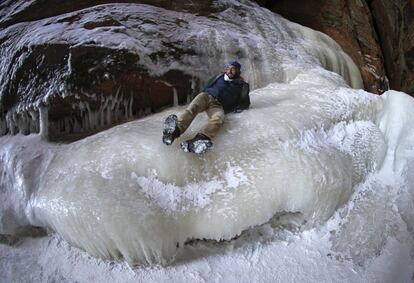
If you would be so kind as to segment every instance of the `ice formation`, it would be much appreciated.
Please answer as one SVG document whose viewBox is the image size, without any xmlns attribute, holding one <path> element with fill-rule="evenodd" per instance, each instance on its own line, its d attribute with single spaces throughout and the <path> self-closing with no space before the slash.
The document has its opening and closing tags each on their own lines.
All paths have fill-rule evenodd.
<svg viewBox="0 0 414 283">
<path fill-rule="evenodd" d="M 207 117 L 202 115 L 197 118 L 189 131 L 168 148 L 161 142 L 162 122 L 168 115 L 183 110 L 178 107 L 113 128 L 74 143 L 63 145 L 53 145 L 41 141 L 38 135 L 26 137 L 4 137 L 0 139 L 1 183 L 0 197 L 5 205 L 1 206 L 0 229 L 2 233 L 11 233 L 20 225 L 28 224 L 51 228 L 69 242 L 96 256 L 107 258 L 124 259 L 130 263 L 169 263 L 185 242 L 192 239 L 231 239 L 247 229 L 267 222 L 276 214 L 298 214 L 305 228 L 323 223 L 349 200 L 358 184 L 390 162 L 394 164 L 394 170 L 401 174 L 413 165 L 406 162 L 405 156 L 412 153 L 411 142 L 413 138 L 411 110 L 414 106 L 413 99 L 404 94 L 391 91 L 380 97 L 363 91 L 350 88 L 342 77 L 321 67 L 321 63 L 331 70 L 344 68 L 341 52 L 333 49 L 324 56 L 308 46 L 336 45 L 326 37 L 270 15 L 264 27 L 269 28 L 269 21 L 274 23 L 274 46 L 270 49 L 261 48 L 257 56 L 266 56 L 257 66 L 251 57 L 243 59 L 247 78 L 258 88 L 251 93 L 251 110 L 227 115 L 223 130 L 214 140 L 214 150 L 202 155 L 183 153 L 179 148 L 179 142 L 193 136 Z M 234 55 L 225 48 L 218 59 L 223 61 Z M 354 72 L 347 71 L 343 74 L 351 83 L 357 77 Z M 262 42 L 254 34 L 246 34 L 244 38 L 253 38 L 252 42 Z M 352 226 L 343 227 L 345 233 L 352 233 Z M 343 242 L 337 241 L 338 250 L 345 249 Z M 149 6 L 137 6 L 148 13 Z M 230 8 L 224 12 L 227 17 L 232 16 Z M 404 217 L 410 220 L 412 215 L 407 213 Z M 258 51 L 250 50 L 246 56 Z M 214 47 L 205 49 L 212 53 Z"/>
<path fill-rule="evenodd" d="M 211 17 L 197 16 L 193 14 L 171 11 L 147 5 L 126 4 L 102 5 L 99 9 L 93 8 L 25 24 L 26 33 L 18 37 L 11 37 L 12 43 L 4 43 L 1 51 L 5 58 L 0 64 L 0 82 L 7 82 L 21 66 L 10 62 L 15 56 L 16 50 L 34 46 L 68 44 L 73 47 L 80 46 L 93 46 L 131 52 L 138 55 L 141 60 L 136 64 L 144 66 L 153 77 L 161 76 L 171 70 L 178 70 L 191 76 L 202 85 L 213 75 L 222 71 L 224 64 L 230 59 L 236 58 L 243 64 L 243 74 L 253 90 L 274 82 L 288 82 L 305 70 L 319 66 L 340 74 L 353 88 L 363 88 L 361 76 L 357 68 L 348 55 L 343 52 L 337 43 L 324 34 L 290 22 L 275 14 L 248 1 L 239 2 L 230 0 L 216 2 L 228 8 Z M 26 95 L 19 104 L 4 117 L 0 117 L 0 134 L 10 133 L 15 134 L 39 133 L 40 128 L 57 128 L 61 133 L 101 128 L 116 121 L 131 119 L 132 115 L 130 96 L 122 97 L 117 93 L 99 98 L 99 94 L 69 91 L 65 86 L 64 78 L 72 74 L 71 50 L 69 47 L 68 62 L 62 73 L 51 79 L 49 89 L 35 97 Z M 72 107 L 79 117 L 68 117 L 57 124 L 39 125 L 39 122 L 47 123 L 48 119 L 39 120 L 39 108 L 48 104 L 50 99 L 57 95 L 64 98 L 74 97 Z M 97 23 L 109 18 L 121 25 L 90 29 L 85 27 L 90 23 Z M 75 98 L 79 96 L 95 97 L 101 105 L 98 109 L 91 109 L 86 103 Z M 147 115 L 151 112 L 141 108 L 136 117 Z M 5 34 L 13 32 L 12 26 L 0 32 Z M 74 23 L 66 19 L 76 16 L 80 19 Z M 176 91 L 170 83 L 165 83 L 172 87 L 171 95 L 176 97 Z M 175 59 L 173 49 L 180 54 L 180 59 Z M 199 91 L 199 86 L 193 83 L 194 92 Z M 0 90 L 6 90 L 6 86 L 0 83 Z M 26 55 L 22 54 L 19 58 L 23 62 Z"/>
<path fill-rule="evenodd" d="M 384 159 L 386 147 L 383 135 L 375 122 L 382 105 L 382 99 L 366 92 L 335 85 L 331 81 L 342 81 L 340 77 L 328 72 L 322 72 L 309 81 L 308 75 L 299 76 L 289 84 L 271 84 L 252 93 L 252 108 L 240 114 L 229 114 L 223 131 L 215 141 L 215 150 L 203 156 L 186 154 L 179 150 L 179 142 L 193 135 L 205 117 L 199 117 L 193 126 L 193 131 L 185 135 L 169 148 L 161 143 L 162 121 L 170 113 L 181 110 L 177 108 L 119 126 L 72 144 L 59 146 L 53 154 L 53 159 L 45 161 L 37 184 L 21 186 L 20 191 L 33 186 L 37 189 L 30 195 L 26 211 L 30 223 L 53 228 L 70 242 L 97 256 L 108 258 L 124 258 L 129 262 L 166 262 L 172 258 L 178 247 L 190 239 L 229 239 L 240 234 L 243 230 L 268 221 L 275 213 L 300 212 L 309 225 L 321 223 L 329 218 L 337 208 L 348 200 L 353 191 L 353 187 L 363 180 L 368 172 L 378 169 Z M 17 173 L 17 177 L 30 179 L 32 165 L 26 164 L 29 173 Z"/>
</svg>

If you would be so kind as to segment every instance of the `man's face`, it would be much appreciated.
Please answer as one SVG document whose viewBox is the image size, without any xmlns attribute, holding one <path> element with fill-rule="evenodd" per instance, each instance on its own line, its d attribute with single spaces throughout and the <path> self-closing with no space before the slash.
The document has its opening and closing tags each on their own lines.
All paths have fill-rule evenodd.
<svg viewBox="0 0 414 283">
<path fill-rule="evenodd" d="M 233 79 L 238 77 L 239 75 L 239 70 L 234 66 L 230 65 L 225 68 L 225 72 L 230 79 Z"/>
</svg>

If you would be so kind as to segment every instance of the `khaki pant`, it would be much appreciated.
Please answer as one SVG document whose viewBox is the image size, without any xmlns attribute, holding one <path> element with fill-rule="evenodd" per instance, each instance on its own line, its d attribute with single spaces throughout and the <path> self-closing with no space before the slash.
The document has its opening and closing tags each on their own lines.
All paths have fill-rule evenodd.
<svg viewBox="0 0 414 283">
<path fill-rule="evenodd" d="M 189 105 L 183 112 L 178 115 L 178 126 L 181 133 L 184 133 L 198 113 L 205 111 L 208 115 L 209 119 L 206 125 L 204 125 L 200 132 L 210 138 L 215 137 L 224 122 L 225 114 L 222 105 L 206 92 L 201 92 L 195 97 Z"/>
</svg>

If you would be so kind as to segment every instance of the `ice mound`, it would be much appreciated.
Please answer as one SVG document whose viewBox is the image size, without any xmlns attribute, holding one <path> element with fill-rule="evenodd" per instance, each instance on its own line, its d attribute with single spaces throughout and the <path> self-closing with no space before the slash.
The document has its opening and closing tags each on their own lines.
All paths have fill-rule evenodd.
<svg viewBox="0 0 414 283">
<path fill-rule="evenodd" d="M 222 70 L 220 63 L 238 57 L 243 66 L 243 75 L 254 89 L 262 86 L 251 94 L 252 106 L 250 110 L 226 116 L 225 126 L 214 142 L 214 150 L 203 155 L 188 154 L 179 150 L 179 142 L 194 136 L 207 116 L 200 115 L 190 130 L 168 148 L 161 142 L 162 122 L 170 114 L 182 110 L 177 108 L 119 126 L 72 144 L 54 146 L 41 142 L 38 137 L 20 138 L 4 138 L 0 140 L 0 158 L 4 164 L 0 169 L 0 197 L 7 205 L 0 207 L 0 231 L 11 233 L 20 225 L 29 224 L 52 228 L 71 243 L 96 256 L 107 258 L 125 259 L 130 263 L 166 263 L 172 260 L 178 248 L 190 239 L 231 239 L 250 227 L 264 223 L 278 213 L 296 213 L 309 227 L 327 220 L 352 194 L 354 186 L 382 164 L 386 148 L 383 136 L 376 123 L 376 116 L 383 101 L 374 95 L 347 87 L 361 87 L 363 82 L 356 66 L 334 41 L 322 34 L 292 23 L 254 4 L 228 0 L 229 8 L 217 14 L 218 20 L 181 13 L 164 11 L 147 5 L 102 6 L 103 11 L 124 17 L 126 9 L 136 15 L 130 18 L 156 19 L 158 30 L 167 38 L 174 38 L 191 45 L 201 56 L 189 56 L 178 62 L 145 63 L 155 75 L 175 69 L 193 73 L 198 77 L 207 77 L 207 72 Z M 64 38 L 78 41 L 94 39 L 104 46 L 113 46 L 121 42 L 141 54 L 148 55 L 160 48 L 162 39 L 138 34 L 137 41 L 117 40 L 124 37 L 98 36 L 93 30 L 80 34 L 71 29 L 65 29 Z M 189 27 L 171 29 L 168 24 L 178 18 L 186 19 Z M 55 33 L 35 37 L 40 42 L 55 40 Z M 149 46 L 141 46 L 142 42 L 148 42 Z"/>
<path fill-rule="evenodd" d="M 323 222 L 331 216 L 335 210 L 349 199 L 354 187 L 370 172 L 382 164 L 386 149 L 383 135 L 374 122 L 383 101 L 377 96 L 358 90 L 326 84 L 323 89 L 299 77 L 290 84 L 273 84 L 251 93 L 252 109 L 238 114 L 228 114 L 224 129 L 215 140 L 214 150 L 202 156 L 181 152 L 179 143 L 195 134 L 207 116 L 199 116 L 189 131 L 168 148 L 161 142 L 162 122 L 165 117 L 181 108 L 172 109 L 144 119 L 124 124 L 78 142 L 60 147 L 40 181 L 38 190 L 31 198 L 31 224 L 50 227 L 70 242 L 96 256 L 107 258 L 123 258 L 130 263 L 166 263 L 173 259 L 177 249 L 190 239 L 231 239 L 250 227 L 264 223 L 277 213 L 300 213 L 308 226 Z M 339 76 L 326 72 L 319 80 L 339 80 Z"/>
<path fill-rule="evenodd" d="M 384 102 L 384 106 L 378 113 L 378 125 L 383 133 L 387 146 L 387 152 L 380 169 L 368 175 L 364 181 L 355 186 L 354 192 L 346 206 L 339 209 L 327 224 L 333 251 L 337 252 L 336 256 L 343 259 L 351 259 L 356 264 L 367 267 L 367 262 L 374 262 L 379 255 L 384 256 L 390 253 L 387 248 L 395 243 L 408 245 L 397 252 L 392 252 L 401 262 L 397 262 L 387 259 L 385 270 L 394 272 L 387 277 L 380 276 L 381 280 L 387 282 L 393 279 L 402 277 L 403 271 L 398 269 L 403 268 L 408 259 L 404 258 L 405 253 L 412 255 L 414 250 L 412 234 L 414 225 L 413 207 L 414 203 L 414 184 L 412 174 L 412 169 L 414 153 L 412 142 L 414 138 L 414 133 L 412 126 L 414 119 L 412 112 L 414 105 L 414 99 L 406 94 L 394 91 L 389 91 L 380 97 Z M 381 274 L 380 269 L 375 274 Z"/>
</svg>

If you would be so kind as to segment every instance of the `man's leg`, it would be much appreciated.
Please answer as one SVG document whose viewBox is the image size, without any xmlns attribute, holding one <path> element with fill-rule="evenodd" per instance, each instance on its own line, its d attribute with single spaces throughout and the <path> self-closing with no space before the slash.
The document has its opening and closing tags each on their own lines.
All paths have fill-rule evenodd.
<svg viewBox="0 0 414 283">
<path fill-rule="evenodd" d="M 171 145 L 175 139 L 181 135 L 189 126 L 198 113 L 205 111 L 207 109 L 210 97 L 208 93 L 202 92 L 196 96 L 190 104 L 182 113 L 177 116 L 173 114 L 167 117 L 164 123 L 163 135 L 162 139 L 164 144 Z"/>
<path fill-rule="evenodd" d="M 206 110 L 209 104 L 210 98 L 213 98 L 206 92 L 201 92 L 195 97 L 189 105 L 183 112 L 178 115 L 177 120 L 179 129 L 181 134 L 184 133 L 194 119 L 197 115 L 197 114 Z"/>
<path fill-rule="evenodd" d="M 218 102 L 213 99 L 209 102 L 209 106 L 206 111 L 209 118 L 208 123 L 204 126 L 200 132 L 202 134 L 210 138 L 211 139 L 215 137 L 219 131 L 224 122 L 225 115 L 224 111 L 222 107 Z"/>
<path fill-rule="evenodd" d="M 183 151 L 196 153 L 199 154 L 206 152 L 212 148 L 213 144 L 211 140 L 218 132 L 222 125 L 224 121 L 224 111 L 222 107 L 214 98 L 210 97 L 206 111 L 209 118 L 208 122 L 196 136 L 192 139 L 182 142 L 180 146 Z"/>
</svg>

